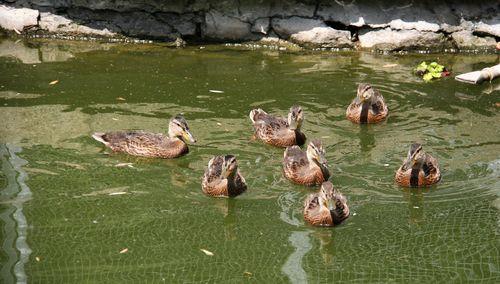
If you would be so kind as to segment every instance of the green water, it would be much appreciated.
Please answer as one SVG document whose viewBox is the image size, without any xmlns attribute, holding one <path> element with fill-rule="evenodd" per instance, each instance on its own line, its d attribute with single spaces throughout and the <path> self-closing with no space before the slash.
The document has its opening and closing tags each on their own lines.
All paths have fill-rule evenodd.
<svg viewBox="0 0 500 284">
<path fill-rule="evenodd" d="M 218 47 L 171 49 L 159 46 L 117 46 L 93 43 L 49 42 L 17 42 L 4 40 L 0 42 L 0 152 L 2 171 L 0 178 L 0 264 L 0 282 L 24 281 L 49 283 L 198 282 L 365 282 L 392 283 L 468 282 L 498 283 L 500 279 L 499 209 L 500 205 L 500 163 L 499 82 L 477 86 L 463 84 L 447 78 L 431 83 L 423 83 L 410 72 L 421 60 L 437 59 L 457 74 L 498 63 L 499 55 L 378 55 L 367 53 L 323 53 L 297 54 L 264 50 L 249 51 Z M 352 215 L 345 223 L 336 228 L 316 228 L 306 225 L 302 218 L 302 200 L 314 189 L 293 185 L 281 175 L 282 150 L 253 141 L 248 111 L 258 106 L 270 112 L 285 115 L 289 107 L 297 103 L 302 106 L 306 116 L 303 130 L 309 138 L 320 138 L 325 145 L 334 185 L 347 196 Z M 89 137 L 96 130 L 141 129 L 165 133 L 169 117 L 183 112 L 198 141 L 187 156 L 172 160 L 146 159 L 111 153 Z M 242 173 L 250 186 L 248 192 L 233 199 L 214 199 L 202 195 L 200 183 L 204 169 L 212 154 L 236 154 Z M 412 141 L 422 141 L 425 150 L 438 158 L 443 174 L 442 182 L 428 189 L 403 189 L 394 184 L 393 176 Z M 360 127 L 345 120 L 345 109 L 355 95 L 358 82 L 370 82 L 383 93 L 391 114 L 385 123 Z M 212 252 L 213 256 L 204 255 L 201 248 Z"/>
</svg>

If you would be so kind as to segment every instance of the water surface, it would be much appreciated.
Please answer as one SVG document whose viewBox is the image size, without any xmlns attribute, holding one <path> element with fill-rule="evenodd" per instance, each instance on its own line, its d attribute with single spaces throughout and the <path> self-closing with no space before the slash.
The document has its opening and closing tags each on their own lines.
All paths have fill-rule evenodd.
<svg viewBox="0 0 500 284">
<path fill-rule="evenodd" d="M 499 82 L 477 86 L 459 83 L 449 78 L 426 84 L 412 74 L 412 68 L 421 61 L 437 59 L 456 73 L 467 72 L 498 63 L 498 55 L 379 55 L 368 53 L 312 53 L 298 54 L 265 50 L 249 51 L 218 47 L 171 49 L 160 46 L 138 46 L 69 42 L 28 42 L 5 40 L 0 42 L 0 150 L 2 173 L 0 177 L 1 282 L 26 281 L 51 283 L 196 282 L 358 282 L 498 282 L 500 278 L 499 225 L 500 165 Z M 334 185 L 347 196 L 352 215 L 344 224 L 335 228 L 312 228 L 302 220 L 302 203 L 305 196 L 317 189 L 293 185 L 281 176 L 282 150 L 253 141 L 248 111 L 259 106 L 269 112 L 284 115 L 292 104 L 301 104 L 307 116 L 303 129 L 309 138 L 321 138 L 326 148 Z M 93 131 L 132 129 L 166 132 L 169 118 L 183 112 L 199 143 L 190 147 L 190 155 L 172 160 L 139 158 L 109 152 L 89 136 Z M 211 155 L 235 153 L 249 186 L 248 192 L 234 199 L 213 199 L 203 195 L 200 186 L 201 176 Z M 438 158 L 443 174 L 442 182 L 430 188 L 408 190 L 394 184 L 393 176 L 413 141 L 420 141 L 428 152 Z M 370 82 L 383 93 L 390 110 L 390 117 L 382 124 L 365 126 L 354 125 L 345 119 L 345 109 L 355 95 L 358 82 Z M 208 257 L 200 249 L 214 253 Z"/>
</svg>

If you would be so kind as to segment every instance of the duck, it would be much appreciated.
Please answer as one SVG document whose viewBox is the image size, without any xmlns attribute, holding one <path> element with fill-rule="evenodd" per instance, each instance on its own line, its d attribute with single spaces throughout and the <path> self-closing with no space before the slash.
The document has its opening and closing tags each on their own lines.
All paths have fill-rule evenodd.
<svg viewBox="0 0 500 284">
<path fill-rule="evenodd" d="M 367 83 L 359 83 L 357 90 L 357 96 L 351 103 L 348 107 L 346 111 L 346 115 L 347 119 L 355 123 L 360 124 L 373 123 L 377 123 L 383 120 L 387 117 L 388 113 L 388 108 L 385 102 L 383 97 L 380 92 Z"/>
<path fill-rule="evenodd" d="M 319 191 L 311 194 L 305 199 L 303 213 L 305 221 L 314 226 L 329 226 L 327 227 L 335 226 L 340 224 L 349 217 L 350 213 L 346 198 L 337 190 L 333 186 L 331 182 L 327 181 L 322 183 Z"/>
<path fill-rule="evenodd" d="M 251 110 L 249 116 L 253 124 L 255 132 L 255 137 L 268 144 L 278 147 L 286 147 L 296 145 L 302 146 L 306 140 L 305 134 L 301 132 L 301 128 L 304 118 L 302 107 L 295 105 L 290 108 L 287 119 L 270 115 L 260 108 Z"/>
<path fill-rule="evenodd" d="M 406 158 L 403 163 L 397 171 L 395 175 L 395 181 L 400 185 L 406 187 L 423 187 L 432 185 L 440 181 L 441 175 L 437 160 L 437 159 L 423 151 L 421 143 L 413 143 L 410 147 Z"/>
<path fill-rule="evenodd" d="M 214 156 L 209 162 L 202 179 L 202 191 L 209 196 L 216 197 L 233 197 L 241 194 L 247 190 L 246 182 L 239 170 L 236 158 L 234 155 L 227 155 L 223 156 Z"/>
<path fill-rule="evenodd" d="M 325 151 L 320 140 L 313 140 L 308 145 L 306 151 L 301 150 L 301 148 L 296 145 L 286 148 L 284 152 L 283 166 L 283 170 L 285 177 L 295 183 L 310 186 L 315 185 L 319 185 L 328 180 L 330 176 L 330 174 L 325 156 Z"/>
<path fill-rule="evenodd" d="M 115 152 L 123 152 L 134 156 L 164 158 L 167 159 L 176 158 L 184 155 L 189 152 L 187 141 L 195 143 L 196 139 L 194 138 L 184 117 L 179 114 L 170 119 L 168 129 L 168 135 L 160 133 L 151 133 L 140 130 L 107 132 L 97 132 L 91 135 L 93 138 L 111 149 Z"/>
</svg>

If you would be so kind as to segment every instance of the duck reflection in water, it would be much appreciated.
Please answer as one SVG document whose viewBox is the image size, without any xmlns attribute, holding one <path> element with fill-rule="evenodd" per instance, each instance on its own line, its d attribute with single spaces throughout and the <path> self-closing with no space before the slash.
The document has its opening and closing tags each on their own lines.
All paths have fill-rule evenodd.
<svg viewBox="0 0 500 284">
<path fill-rule="evenodd" d="M 373 132 L 373 125 L 365 124 L 361 125 L 360 124 L 358 135 L 361 152 L 367 153 L 371 151 L 375 146 L 375 136 Z"/>
<path fill-rule="evenodd" d="M 215 205 L 219 212 L 222 213 L 223 218 L 223 222 L 224 234 L 225 240 L 233 241 L 238 239 L 236 234 L 237 228 L 236 230 L 237 224 L 237 205 L 235 204 L 239 201 L 231 198 L 225 198 L 221 199 L 214 199 Z"/>
<path fill-rule="evenodd" d="M 424 223 L 425 219 L 424 208 L 424 191 L 429 191 L 429 188 L 420 188 L 416 189 L 404 189 L 404 199 L 408 202 L 409 222 L 411 224 L 419 225 Z"/>
<path fill-rule="evenodd" d="M 318 230 L 311 234 L 311 236 L 319 241 L 319 251 L 323 260 L 324 264 L 331 264 L 334 257 L 334 231 L 330 230 Z"/>
</svg>

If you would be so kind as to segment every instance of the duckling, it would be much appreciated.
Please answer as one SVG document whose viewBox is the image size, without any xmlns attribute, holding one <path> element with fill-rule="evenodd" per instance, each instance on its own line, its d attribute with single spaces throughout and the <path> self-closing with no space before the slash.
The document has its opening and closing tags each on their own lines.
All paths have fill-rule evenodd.
<svg viewBox="0 0 500 284">
<path fill-rule="evenodd" d="M 263 109 L 253 109 L 249 115 L 255 130 L 255 136 L 266 143 L 279 147 L 285 147 L 295 145 L 302 145 L 305 143 L 306 137 L 300 130 L 304 119 L 302 108 L 299 106 L 292 106 L 290 109 L 287 120 L 267 114 Z"/>
<path fill-rule="evenodd" d="M 374 89 L 370 84 L 364 83 L 359 83 L 357 91 L 357 95 L 356 97 L 349 106 L 346 111 L 346 117 L 351 121 L 355 123 L 361 124 L 370 123 L 377 123 L 383 120 L 387 117 L 388 113 L 388 109 L 383 97 L 378 90 Z"/>
<path fill-rule="evenodd" d="M 313 140 L 308 145 L 306 152 L 302 151 L 297 145 L 286 148 L 284 153 L 283 168 L 285 177 L 298 184 L 309 185 L 318 185 L 329 179 L 330 174 L 325 156 L 325 151 L 322 146 L 321 141 L 317 140 Z"/>
<path fill-rule="evenodd" d="M 310 194 L 306 199 L 304 203 L 304 208 L 303 212 L 305 221 L 314 226 L 333 226 L 338 225 L 348 218 L 350 214 L 346 199 L 341 193 L 334 188 L 331 182 L 327 181 L 322 184 L 319 192 Z"/>
<path fill-rule="evenodd" d="M 116 152 L 124 152 L 131 155 L 147 157 L 170 158 L 175 158 L 187 154 L 189 150 L 186 141 L 197 142 L 189 130 L 187 122 L 182 115 L 177 115 L 171 119 L 169 123 L 168 136 L 160 133 L 151 133 L 140 131 L 135 131 L 99 132 L 95 133 L 91 136 L 96 140 L 102 143 Z"/>
<path fill-rule="evenodd" d="M 397 171 L 395 175 L 395 179 L 398 184 L 402 186 L 409 187 L 429 186 L 440 181 L 441 175 L 438 165 L 437 160 L 429 154 L 424 152 L 422 149 L 422 145 L 418 143 L 413 143 L 410 147 L 406 158 L 402 165 Z"/>
<path fill-rule="evenodd" d="M 239 171 L 235 156 L 231 155 L 226 155 L 224 156 L 216 156 L 211 159 L 205 172 L 202 181 L 202 189 L 205 194 L 216 197 L 234 197 L 246 191 L 247 187 L 245 180 Z"/>
</svg>

